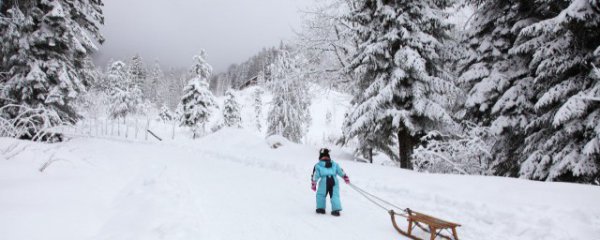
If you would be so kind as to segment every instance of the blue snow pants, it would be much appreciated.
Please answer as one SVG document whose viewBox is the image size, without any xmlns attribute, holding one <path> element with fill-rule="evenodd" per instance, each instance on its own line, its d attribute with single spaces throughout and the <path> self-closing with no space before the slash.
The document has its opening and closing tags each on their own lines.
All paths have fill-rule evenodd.
<svg viewBox="0 0 600 240">
<path fill-rule="evenodd" d="M 316 195 L 316 201 L 317 209 L 326 209 L 326 198 L 328 194 L 330 197 L 332 207 L 332 211 L 338 211 L 342 210 L 339 192 L 339 182 L 337 176 L 343 177 L 345 174 L 342 168 L 336 163 L 331 160 L 321 160 L 315 166 L 313 170 L 312 181 L 318 182 L 318 187 Z M 327 161 L 331 161 L 331 164 L 329 168 L 327 168 Z"/>
</svg>

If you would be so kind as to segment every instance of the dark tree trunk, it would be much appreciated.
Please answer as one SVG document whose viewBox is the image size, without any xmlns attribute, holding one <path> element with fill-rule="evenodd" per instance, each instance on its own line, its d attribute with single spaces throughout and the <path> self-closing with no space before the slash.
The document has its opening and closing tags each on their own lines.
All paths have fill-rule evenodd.
<svg viewBox="0 0 600 240">
<path fill-rule="evenodd" d="M 400 167 L 404 169 L 413 169 L 412 163 L 411 161 L 411 157 L 414 146 L 416 142 L 414 139 L 407 130 L 400 130 L 398 133 L 399 155 Z"/>
<path fill-rule="evenodd" d="M 370 163 L 372 164 L 373 162 L 373 150 L 374 149 L 370 148 L 368 150 L 368 158 Z"/>
</svg>

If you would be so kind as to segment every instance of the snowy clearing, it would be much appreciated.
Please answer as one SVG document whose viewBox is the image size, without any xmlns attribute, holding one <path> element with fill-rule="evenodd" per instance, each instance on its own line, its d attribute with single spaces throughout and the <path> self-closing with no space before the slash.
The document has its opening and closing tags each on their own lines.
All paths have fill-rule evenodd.
<svg viewBox="0 0 600 240">
<path fill-rule="evenodd" d="M 342 186 L 341 193 L 344 210 L 340 218 L 314 214 L 315 196 L 310 189 L 310 175 L 319 148 L 287 143 L 278 149 L 270 149 L 264 139 L 244 130 L 224 129 L 198 140 L 181 140 L 161 142 L 134 142 L 87 138 L 75 138 L 67 142 L 49 145 L 4 138 L 0 142 L 0 239 L 16 240 L 57 239 L 403 239 L 392 227 L 388 215 L 346 185 Z M 342 157 L 350 154 L 333 151 L 331 156 L 340 162 L 354 184 L 396 204 L 463 224 L 457 231 L 462 239 L 591 239 L 600 236 L 600 188 L 588 185 L 540 182 L 496 177 L 425 174 L 388 167 L 348 161 Z"/>
</svg>

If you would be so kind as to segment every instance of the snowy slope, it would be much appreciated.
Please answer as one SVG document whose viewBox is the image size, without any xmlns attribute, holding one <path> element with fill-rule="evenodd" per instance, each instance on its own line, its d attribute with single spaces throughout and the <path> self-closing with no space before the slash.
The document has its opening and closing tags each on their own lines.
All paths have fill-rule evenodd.
<svg viewBox="0 0 600 240">
<path fill-rule="evenodd" d="M 304 144 L 318 148 L 325 147 L 339 151 L 344 151 L 344 157 L 351 159 L 358 160 L 357 156 L 353 156 L 353 142 L 348 143 L 347 146 L 341 147 L 335 144 L 342 135 L 342 130 L 345 114 L 351 106 L 350 102 L 352 97 L 346 94 L 322 87 L 316 84 L 310 84 L 310 91 L 311 104 L 310 108 L 311 122 L 305 137 L 303 139 Z M 267 90 L 263 89 L 264 93 L 262 96 L 262 115 L 261 122 L 262 128 L 260 132 L 256 128 L 254 102 L 254 96 L 253 94 L 258 87 L 253 86 L 237 92 L 236 94 L 241 106 L 242 127 L 261 136 L 266 136 L 266 130 L 268 126 L 267 118 L 271 105 L 272 94 Z M 395 165 L 386 155 L 380 154 L 375 156 L 374 162 L 379 165 Z M 209 125 L 213 125 L 221 120 L 221 116 L 214 116 Z M 222 107 L 224 101 L 224 97 L 219 97 L 217 100 Z"/>
<path fill-rule="evenodd" d="M 341 129 L 344 119 L 344 115 L 350 106 L 351 96 L 324 88 L 314 84 L 310 84 L 311 102 L 310 112 L 312 120 L 306 136 L 303 142 L 309 145 L 321 146 L 324 144 L 329 145 L 331 139 L 338 139 L 341 135 Z M 263 90 L 262 101 L 263 102 L 261 123 L 262 127 L 261 132 L 257 131 L 255 122 L 254 97 L 254 92 L 259 87 L 253 86 L 236 92 L 237 98 L 241 105 L 241 111 L 243 126 L 246 129 L 265 135 L 267 126 L 267 118 L 271 105 L 272 94 L 267 90 Z M 225 98 L 220 96 L 217 100 L 222 107 Z M 329 123 L 326 118 L 328 112 L 332 114 Z M 212 121 L 219 121 L 215 117 Z"/>
<path fill-rule="evenodd" d="M 317 155 L 317 146 L 288 144 L 278 149 L 270 149 L 263 138 L 250 131 L 225 129 L 197 140 L 180 140 L 155 143 L 146 143 L 84 138 L 77 138 L 65 143 L 50 145 L 0 138 L 0 239 L 220 239 L 402 239 L 391 226 L 388 215 L 345 185 L 341 191 L 344 210 L 340 218 L 314 214 L 314 193 L 310 190 L 309 177 Z M 464 239 L 594 239 L 600 236 L 600 188 L 586 185 L 536 182 L 509 178 L 426 174 L 405 171 L 397 168 L 372 165 L 344 160 L 345 153 L 333 152 L 355 184 L 397 204 L 461 223 L 458 234 Z M 38 171 L 48 160 L 53 162 L 42 172 Z"/>
</svg>

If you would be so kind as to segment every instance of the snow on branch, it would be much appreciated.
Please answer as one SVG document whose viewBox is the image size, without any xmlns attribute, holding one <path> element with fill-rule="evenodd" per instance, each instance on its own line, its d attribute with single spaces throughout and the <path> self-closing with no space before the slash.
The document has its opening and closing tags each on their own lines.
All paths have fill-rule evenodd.
<svg viewBox="0 0 600 240">
<path fill-rule="evenodd" d="M 600 69 L 598 69 L 593 63 L 592 65 L 593 69 L 592 70 L 592 75 L 596 80 L 596 84 L 597 88 L 600 88 Z M 585 96 L 577 97 L 582 100 L 593 101 L 599 101 L 600 103 L 600 96 L 586 95 L 588 96 Z M 600 91 L 600 89 L 599 89 L 594 92 L 598 92 Z M 600 47 L 598 48 L 599 50 L 600 48 Z M 595 91 L 591 91 L 593 92 Z"/>
<path fill-rule="evenodd" d="M 491 149 L 493 145 L 494 139 L 488 127 L 483 127 L 470 122 L 464 122 L 461 130 L 451 134 L 444 134 L 437 131 L 431 131 L 421 139 L 423 144 L 413 151 L 413 162 L 416 170 L 425 172 L 487 175 L 492 158 Z"/>
<path fill-rule="evenodd" d="M 34 141 L 39 141 L 51 136 L 53 133 L 49 132 L 50 129 L 57 126 L 65 124 L 56 111 L 52 109 L 48 109 L 42 106 L 34 108 L 24 105 L 8 104 L 7 105 L 0 107 L 0 137 L 13 137 L 11 138 L 24 137 L 29 138 Z M 6 117 L 11 115 L 17 115 L 13 117 Z"/>
</svg>

